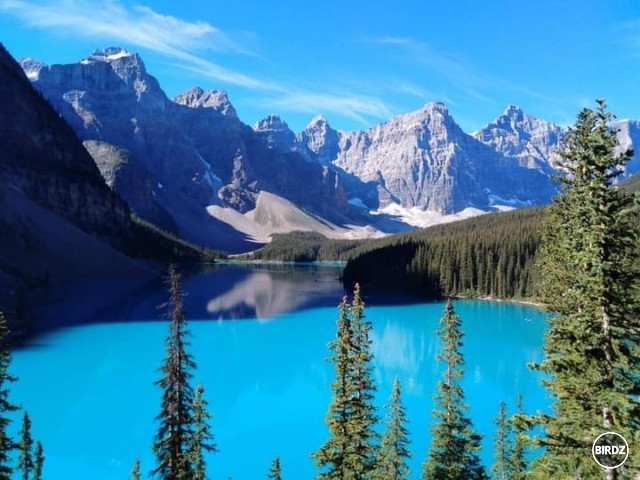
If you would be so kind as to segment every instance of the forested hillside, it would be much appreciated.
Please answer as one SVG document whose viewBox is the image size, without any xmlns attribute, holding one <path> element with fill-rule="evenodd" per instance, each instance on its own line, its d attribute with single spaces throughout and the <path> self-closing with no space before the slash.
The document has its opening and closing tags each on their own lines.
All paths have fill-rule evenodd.
<svg viewBox="0 0 640 480">
<path fill-rule="evenodd" d="M 246 259 L 291 262 L 334 261 L 342 261 L 347 260 L 354 249 L 367 242 L 363 240 L 339 240 L 329 239 L 320 233 L 296 231 L 284 234 L 273 234 L 271 242 L 263 248 L 245 256 Z"/>
<path fill-rule="evenodd" d="M 511 212 L 491 214 L 459 222 L 434 227 L 404 235 L 392 237 L 362 246 L 346 266 L 344 273 L 345 283 L 360 282 L 364 284 L 419 293 L 434 297 L 443 295 L 492 296 L 500 298 L 527 298 L 535 295 L 535 277 L 534 258 L 539 242 L 540 225 L 544 216 L 544 209 L 537 208 L 517 210 Z"/>
<path fill-rule="evenodd" d="M 418 293 L 432 297 L 450 295 L 524 299 L 536 297 L 537 275 L 535 257 L 540 238 L 540 232 L 546 209 L 535 208 L 490 214 L 454 223 L 437 226 L 414 232 L 363 243 L 350 252 L 344 275 L 344 282 L 349 285 L 356 282 L 377 287 Z M 635 174 L 620 184 L 628 192 L 640 192 L 640 174 Z"/>
</svg>

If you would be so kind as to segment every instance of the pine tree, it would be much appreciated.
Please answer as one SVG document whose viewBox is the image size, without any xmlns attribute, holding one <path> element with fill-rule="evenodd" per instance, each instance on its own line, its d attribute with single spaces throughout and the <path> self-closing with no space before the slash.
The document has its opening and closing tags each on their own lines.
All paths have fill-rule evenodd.
<svg viewBox="0 0 640 480">
<path fill-rule="evenodd" d="M 407 461 L 411 456 L 409 449 L 409 433 L 406 427 L 407 420 L 405 410 L 401 398 L 401 394 L 400 383 L 396 377 L 393 383 L 391 397 L 387 406 L 386 421 L 386 429 L 383 435 L 379 455 L 377 462 L 377 471 L 376 478 L 380 480 L 404 480 L 408 478 L 409 472 L 409 468 Z"/>
<path fill-rule="evenodd" d="M 204 388 L 200 383 L 196 388 L 193 408 L 194 428 L 193 434 L 191 438 L 189 450 L 190 454 L 190 459 L 193 469 L 193 480 L 205 480 L 206 476 L 206 463 L 204 457 L 203 452 L 217 452 L 217 447 L 213 441 L 213 435 L 210 428 L 209 421 L 211 417 L 207 409 L 208 404 L 204 396 Z"/>
<path fill-rule="evenodd" d="M 515 480 L 523 480 L 527 477 L 528 463 L 526 459 L 526 455 L 528 444 L 528 440 L 527 431 L 530 425 L 529 417 L 525 415 L 522 405 L 522 395 L 517 396 L 516 415 L 510 419 L 509 423 L 513 433 L 513 447 L 511 453 L 510 462 L 512 470 L 512 478 Z"/>
<path fill-rule="evenodd" d="M 540 442 L 545 451 L 535 465 L 536 474 L 544 477 L 575 476 L 612 479 L 629 478 L 640 469 L 640 451 L 633 449 L 624 467 L 613 470 L 599 468 L 589 455 L 594 438 L 603 432 L 614 431 L 623 435 L 630 444 L 640 444 L 640 317 L 637 259 L 639 236 L 635 215 L 633 199 L 619 190 L 612 182 L 629 159 L 631 152 L 616 153 L 617 139 L 609 124 L 613 116 L 607 112 L 604 101 L 598 101 L 598 110 L 583 109 L 565 137 L 561 165 L 565 172 L 563 191 L 550 210 L 550 219 L 545 231 L 541 250 L 542 296 L 550 311 L 555 312 L 545 339 L 545 358 L 536 368 L 548 374 L 543 382 L 555 400 L 552 413 L 538 417 L 544 432 Z"/>
<path fill-rule="evenodd" d="M 272 464 L 267 477 L 270 480 L 282 480 L 281 473 L 281 469 L 279 457 L 278 458 L 277 456 L 273 459 Z"/>
<path fill-rule="evenodd" d="M 34 469 L 33 480 L 42 480 L 42 476 L 45 458 L 42 445 L 40 441 L 37 441 L 34 457 Z"/>
<path fill-rule="evenodd" d="M 137 458 L 132 469 L 130 477 L 130 480 L 140 480 L 140 467 L 141 467 L 139 458 L 138 460 Z"/>
<path fill-rule="evenodd" d="M 194 432 L 194 393 L 190 381 L 196 364 L 187 350 L 189 344 L 187 338 L 189 334 L 183 307 L 183 294 L 180 284 L 180 277 L 174 267 L 170 267 L 167 279 L 171 299 L 165 305 L 167 315 L 171 320 L 170 331 L 166 343 L 166 356 L 161 368 L 162 378 L 155 383 L 162 389 L 161 413 L 156 417 L 160 425 L 152 449 L 156 455 L 157 465 L 152 473 L 158 475 L 164 480 L 192 480 L 193 472 L 189 454 L 190 441 Z"/>
<path fill-rule="evenodd" d="M 377 419 L 373 401 L 375 389 L 372 372 L 372 359 L 370 334 L 371 324 L 365 320 L 364 311 L 365 306 L 360 294 L 360 287 L 356 284 L 353 301 L 350 306 L 345 296 L 339 308 L 337 339 L 329 344 L 332 355 L 329 360 L 335 365 L 336 377 L 332 385 L 333 395 L 326 421 L 330 435 L 327 440 L 313 456 L 320 471 L 317 478 L 322 479 L 369 478 L 374 474 L 377 454 L 377 437 L 375 426 Z"/>
<path fill-rule="evenodd" d="M 22 480 L 30 480 L 30 474 L 34 468 L 34 464 L 32 455 L 33 443 L 34 443 L 31 434 L 31 421 L 27 412 L 24 412 L 21 433 L 20 441 L 18 445 L 19 453 L 18 468 L 22 473 Z"/>
<path fill-rule="evenodd" d="M 355 393 L 352 399 L 352 408 L 349 425 L 352 449 L 351 463 L 357 478 L 369 478 L 375 470 L 376 464 L 378 436 L 375 427 L 378 420 L 374 403 L 376 388 L 373 376 L 373 363 L 372 345 L 370 334 L 372 326 L 370 321 L 365 319 L 365 304 L 361 296 L 360 286 L 356 282 L 350 312 L 354 339 L 353 340 L 354 370 L 352 378 Z"/>
<path fill-rule="evenodd" d="M 328 345 L 332 354 L 329 360 L 334 364 L 336 377 L 331 387 L 333 394 L 326 420 L 330 436 L 317 452 L 312 455 L 321 471 L 317 478 L 321 480 L 340 480 L 354 476 L 347 459 L 350 442 L 350 433 L 349 424 L 352 411 L 351 401 L 354 394 L 352 378 L 353 366 L 353 336 L 349 314 L 349 306 L 345 295 L 339 307 L 339 316 L 337 322 L 337 338 Z"/>
<path fill-rule="evenodd" d="M 501 400 L 497 416 L 495 420 L 496 430 L 494 442 L 494 455 L 495 461 L 492 470 L 494 475 L 493 478 L 497 480 L 513 480 L 513 475 L 511 462 L 513 454 L 513 450 L 510 425 L 507 416 L 507 407 L 505 402 Z"/>
<path fill-rule="evenodd" d="M 13 469 L 11 466 L 12 460 L 11 452 L 17 447 L 15 443 L 9 434 L 8 430 L 11 422 L 10 418 L 10 414 L 19 408 L 9 401 L 9 384 L 17 381 L 17 378 L 9 373 L 9 367 L 11 363 L 12 357 L 9 347 L 9 333 L 3 313 L 0 311 L 0 480 L 11 480 Z"/>
<path fill-rule="evenodd" d="M 466 415 L 467 407 L 464 400 L 464 393 L 460 383 L 463 376 L 464 360 L 461 351 L 463 334 L 460 319 L 455 313 L 452 301 L 449 299 L 446 305 L 445 313 L 440 322 L 441 327 L 437 332 L 442 342 L 442 348 L 438 357 L 445 365 L 444 378 L 438 384 L 438 392 L 435 396 L 436 406 L 434 412 L 436 419 L 432 432 L 432 444 L 423 471 L 423 480 L 471 480 L 486 479 L 487 475 L 480 462 L 479 455 L 481 436 L 475 432 L 471 421 Z"/>
</svg>

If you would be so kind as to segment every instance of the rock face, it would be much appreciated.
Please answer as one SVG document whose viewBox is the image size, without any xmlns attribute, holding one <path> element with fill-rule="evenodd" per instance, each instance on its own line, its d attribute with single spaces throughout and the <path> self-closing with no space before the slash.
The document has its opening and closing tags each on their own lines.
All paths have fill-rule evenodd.
<svg viewBox="0 0 640 480">
<path fill-rule="evenodd" d="M 2 77 L 0 96 L 3 107 L 0 111 L 0 132 L 2 136 L 3 154 L 0 160 L 1 180 L 14 189 L 18 189 L 30 199 L 64 218 L 88 233 L 109 236 L 109 229 L 115 233 L 128 228 L 129 210 L 126 204 L 108 188 L 92 158 L 85 150 L 74 132 L 33 88 L 22 70 L 2 46 L 0 52 L 0 65 Z"/>
<path fill-rule="evenodd" d="M 174 98 L 175 103 L 192 108 L 210 108 L 224 115 L 232 117 L 237 119 L 236 111 L 230 102 L 225 91 L 211 90 L 206 91 L 199 87 L 195 87 Z"/>
<path fill-rule="evenodd" d="M 417 209 L 449 214 L 472 207 L 483 211 L 501 206 L 514 207 L 547 203 L 558 189 L 552 180 L 554 155 L 563 133 L 560 126 L 529 116 L 513 104 L 485 128 L 470 135 L 460 129 L 443 103 L 429 103 L 419 110 L 393 118 L 367 130 L 352 132 L 335 131 L 322 116 L 314 118 L 302 132 L 295 134 L 283 119 L 273 114 L 250 127 L 242 123 L 224 91 L 193 88 L 171 100 L 167 98 L 138 55 L 119 48 L 102 49 L 76 64 L 47 66 L 30 58 L 22 61 L 22 67 L 36 88 L 52 103 L 82 139 L 111 187 L 120 194 L 139 215 L 196 243 L 237 252 L 255 247 L 233 226 L 242 224 L 245 232 L 253 229 L 245 224 L 256 215 L 258 200 L 263 193 L 280 198 L 269 205 L 295 205 L 301 212 L 336 225 L 372 225 L 383 230 L 398 220 L 371 214 L 371 210 Z M 619 122 L 622 141 L 630 145 L 640 140 L 638 122 Z M 264 212 L 264 201 L 259 216 L 277 218 L 282 212 Z M 628 171 L 637 171 L 635 159 Z M 263 235 L 267 224 L 259 225 Z"/>
<path fill-rule="evenodd" d="M 634 120 L 621 120 L 613 124 L 611 127 L 617 131 L 620 150 L 638 150 L 640 147 L 640 121 Z M 640 172 L 640 155 L 635 155 L 631 161 L 626 166 L 625 176 L 629 176 L 638 172 Z"/>
<path fill-rule="evenodd" d="M 72 129 L 33 87 L 19 65 L 0 44 L 0 143 L 3 149 L 0 158 L 0 308 L 10 310 L 23 281 L 30 285 L 55 283 L 59 281 L 109 277 L 115 275 L 127 275 L 142 269 L 117 249 L 125 246 L 131 213 L 125 202 L 106 185 L 96 165 Z M 33 62 L 31 67 L 45 68 Z"/>
<path fill-rule="evenodd" d="M 524 113 L 520 108 L 510 104 L 502 115 L 479 131 L 472 134 L 476 139 L 492 148 L 506 157 L 514 159 L 518 164 L 526 168 L 537 170 L 546 174 L 552 174 L 554 169 L 554 162 L 557 158 L 554 152 L 561 146 L 560 142 L 563 132 L 562 128 L 550 122 L 538 119 Z"/>
<path fill-rule="evenodd" d="M 296 137 L 277 116 L 266 119 L 254 130 L 240 122 L 225 93 L 194 88 L 177 97 L 175 101 L 168 99 L 154 78 L 148 74 L 139 56 L 118 48 L 97 51 L 77 64 L 44 66 L 31 60 L 23 65 L 34 84 L 71 125 L 90 150 L 99 165 L 122 163 L 120 159 L 127 157 L 127 169 L 118 169 L 120 180 L 112 183 L 114 189 L 126 199 L 133 210 L 150 221 L 162 224 L 187 239 L 200 244 L 231 250 L 243 249 L 240 238 L 218 220 L 207 213 L 207 206 L 222 205 L 244 213 L 255 208 L 257 196 L 262 189 L 281 196 L 310 211 L 328 218 L 345 219 L 339 207 L 346 202 L 346 196 L 334 171 L 309 161 L 300 153 L 285 146 Z"/>
<path fill-rule="evenodd" d="M 468 207 L 487 208 L 500 199 L 515 205 L 546 203 L 556 190 L 545 174 L 526 167 L 463 132 L 442 103 L 429 103 L 418 111 L 395 117 L 373 128 L 358 132 L 335 132 L 321 119 L 315 120 L 301 135 L 301 140 L 320 162 L 332 164 L 364 181 L 375 184 L 380 206 L 396 202 L 404 207 L 417 207 L 443 213 L 452 213 Z"/>
</svg>

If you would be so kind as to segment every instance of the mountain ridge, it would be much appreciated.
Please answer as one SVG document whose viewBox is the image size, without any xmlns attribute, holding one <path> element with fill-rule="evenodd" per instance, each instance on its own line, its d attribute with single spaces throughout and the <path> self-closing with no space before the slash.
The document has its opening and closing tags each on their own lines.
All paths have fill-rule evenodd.
<svg viewBox="0 0 640 480">
<path fill-rule="evenodd" d="M 398 115 L 364 130 L 350 132 L 333 129 L 323 116 L 315 116 L 301 132 L 293 132 L 279 115 L 270 115 L 250 126 L 241 122 L 226 92 L 194 87 L 170 100 L 137 54 L 114 47 L 100 50 L 76 64 L 48 66 L 29 58 L 21 63 L 31 81 L 61 113 L 84 142 L 101 142 L 97 163 L 103 166 L 104 174 L 117 171 L 120 179 L 112 187 L 145 219 L 160 224 L 192 242 L 233 251 L 247 251 L 255 248 L 270 237 L 261 225 L 259 238 L 246 234 L 252 227 L 239 231 L 223 212 L 229 207 L 247 219 L 253 218 L 262 191 L 281 199 L 268 205 L 292 205 L 338 227 L 371 232 L 376 235 L 416 227 L 408 211 L 416 210 L 445 216 L 466 210 L 490 211 L 547 203 L 558 189 L 552 180 L 554 155 L 564 129 L 529 115 L 513 104 L 479 132 L 465 133 L 442 102 L 430 102 L 415 111 Z M 629 123 L 628 144 L 640 141 L 635 124 Z M 131 168 L 113 170 L 125 155 Z M 145 181 L 146 195 L 134 190 L 136 181 Z M 287 227 L 306 229 L 305 222 Z M 281 213 L 273 211 L 271 216 L 276 219 Z M 274 223 L 272 233 L 280 231 Z"/>
</svg>

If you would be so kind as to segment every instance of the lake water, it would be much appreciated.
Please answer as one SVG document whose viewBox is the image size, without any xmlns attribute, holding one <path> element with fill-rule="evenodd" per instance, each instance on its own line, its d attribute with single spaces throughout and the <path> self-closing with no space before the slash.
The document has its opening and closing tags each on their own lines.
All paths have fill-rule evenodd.
<svg viewBox="0 0 640 480">
<path fill-rule="evenodd" d="M 219 451 L 207 459 L 211 478 L 245 480 L 265 478 L 273 456 L 280 456 L 285 479 L 311 479 L 316 471 L 310 456 L 328 436 L 324 421 L 329 402 L 333 368 L 327 361 L 327 344 L 334 337 L 338 303 L 342 293 L 337 268 L 309 267 L 213 267 L 185 276 L 186 306 L 192 334 L 190 349 L 198 365 L 194 380 L 203 383 L 213 418 L 212 425 Z M 163 356 L 168 326 L 156 307 L 166 299 L 165 289 L 158 281 L 147 285 L 88 285 L 64 296 L 46 312 L 50 328 L 27 347 L 15 352 L 11 371 L 21 378 L 12 388 L 12 399 L 22 403 L 32 416 L 34 436 L 44 442 L 46 480 L 79 479 L 110 480 L 127 479 L 135 458 L 141 458 L 143 473 L 155 467 L 150 447 L 156 430 L 155 417 L 159 410 L 160 390 L 154 385 Z M 493 419 L 502 398 L 513 406 L 517 393 L 522 393 L 527 411 L 543 408 L 548 404 L 538 376 L 527 369 L 526 363 L 541 360 L 545 315 L 538 310 L 521 305 L 479 301 L 459 301 L 454 305 L 463 322 L 466 366 L 464 386 L 474 425 L 484 436 L 482 457 L 488 468 L 492 460 Z M 436 359 L 439 346 L 434 333 L 443 310 L 442 303 L 418 303 L 364 292 L 369 305 L 365 315 L 372 321 L 378 405 L 386 404 L 394 376 L 400 379 L 411 432 L 412 478 L 419 478 L 429 444 L 433 393 L 441 371 Z"/>
</svg>

